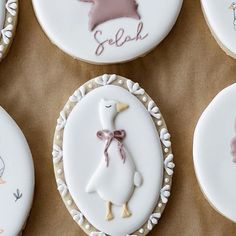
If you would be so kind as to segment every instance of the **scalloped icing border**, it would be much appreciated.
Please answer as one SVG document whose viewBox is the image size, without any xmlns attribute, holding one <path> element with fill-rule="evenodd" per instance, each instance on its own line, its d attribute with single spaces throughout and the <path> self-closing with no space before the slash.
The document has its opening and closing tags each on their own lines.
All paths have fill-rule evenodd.
<svg viewBox="0 0 236 236">
<path fill-rule="evenodd" d="M 134 236 L 143 236 L 148 234 L 158 222 L 168 201 L 170 193 L 172 182 L 173 168 L 174 170 L 175 165 L 173 161 L 173 156 L 171 146 L 170 135 L 167 129 L 164 119 L 161 114 L 159 109 L 154 102 L 145 91 L 144 89 L 140 88 L 139 84 L 118 75 L 108 75 L 107 74 L 94 78 L 87 82 L 74 92 L 74 93 L 69 99 L 61 112 L 59 117 L 57 120 L 57 124 L 54 137 L 52 157 L 53 157 L 54 169 L 57 187 L 66 206 L 72 217 L 80 226 L 87 235 L 94 236 L 106 236 L 106 234 L 98 230 L 93 226 L 89 222 L 80 211 L 74 202 L 66 184 L 63 167 L 63 152 L 62 148 L 63 140 L 63 134 L 66 124 L 67 118 L 77 103 L 87 94 L 93 90 L 101 86 L 105 86 L 110 84 L 122 87 L 138 98 L 147 109 L 155 124 L 159 135 L 162 146 L 164 160 L 163 165 L 164 172 L 163 177 L 163 181 L 158 202 L 155 209 L 143 226 L 131 235 Z"/>
<path fill-rule="evenodd" d="M 7 0 L 5 5 L 6 11 L 5 19 L 4 23 L 3 28 L 0 32 L 0 61 L 5 57 L 10 47 L 13 40 L 16 29 L 18 17 L 19 5 L 18 0 Z"/>
</svg>

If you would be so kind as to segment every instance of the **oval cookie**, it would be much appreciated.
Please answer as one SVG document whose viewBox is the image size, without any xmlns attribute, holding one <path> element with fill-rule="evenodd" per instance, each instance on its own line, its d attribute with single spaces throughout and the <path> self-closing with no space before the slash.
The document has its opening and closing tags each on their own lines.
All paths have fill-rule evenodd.
<svg viewBox="0 0 236 236">
<path fill-rule="evenodd" d="M 73 57 L 79 59 L 93 63 L 100 64 L 117 63 L 131 60 L 147 53 L 162 41 L 172 28 L 179 14 L 182 4 L 182 0 L 177 0 L 161 1 L 151 0 L 147 1 L 143 0 L 63 0 L 59 1 L 55 0 L 41 0 L 43 1 L 33 0 L 34 9 L 39 22 L 45 32 L 53 43 L 61 49 Z"/>
<path fill-rule="evenodd" d="M 235 42 L 236 32 L 236 2 L 232 0 L 220 1 L 222 0 L 201 0 L 202 7 L 205 18 L 210 29 L 212 33 L 212 34 L 220 46 L 226 53 L 234 58 L 236 58 L 236 46 Z"/>
<path fill-rule="evenodd" d="M 7 236 L 15 236 L 19 235 L 25 224 L 29 214 L 33 198 L 34 186 L 34 171 L 31 153 L 26 140 L 22 132 L 10 116 L 0 107 L 0 183 L 0 235 Z"/>
<path fill-rule="evenodd" d="M 159 109 L 154 102 L 139 85 L 123 77 L 115 75 L 103 75 L 89 81 L 77 89 L 67 102 L 58 119 L 55 133 L 53 149 L 53 159 L 56 179 L 59 191 L 67 208 L 73 218 L 88 235 L 146 235 L 158 222 L 170 195 L 174 164 L 169 133 Z"/>
<path fill-rule="evenodd" d="M 236 207 L 235 203 L 236 195 L 236 190 L 234 187 L 234 181 L 236 177 L 236 144 L 235 140 L 236 135 L 235 131 L 236 125 L 236 83 L 220 92 L 213 100 L 202 114 L 199 120 L 195 130 L 193 148 L 194 162 L 196 174 L 201 188 L 204 194 L 213 207 L 224 216 L 235 222 L 236 222 Z"/>
<path fill-rule="evenodd" d="M 11 45 L 15 32 L 17 23 L 18 11 L 18 0 L 1 0 L 0 3 L 0 61 L 5 57 Z"/>
</svg>

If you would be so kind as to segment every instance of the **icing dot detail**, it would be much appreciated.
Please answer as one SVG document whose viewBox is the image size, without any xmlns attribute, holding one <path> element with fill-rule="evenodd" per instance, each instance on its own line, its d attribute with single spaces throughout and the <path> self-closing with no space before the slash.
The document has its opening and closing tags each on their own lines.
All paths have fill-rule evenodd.
<svg viewBox="0 0 236 236">
<path fill-rule="evenodd" d="M 158 127 L 159 126 L 161 126 L 163 122 L 160 120 L 157 122 Z"/>
<path fill-rule="evenodd" d="M 12 23 L 13 20 L 12 17 L 8 17 L 7 21 L 9 22 L 7 23 Z"/>
<path fill-rule="evenodd" d="M 91 90 L 93 87 L 92 83 L 89 83 L 88 86 Z"/>
<path fill-rule="evenodd" d="M 159 203 L 158 206 L 160 209 L 162 207 L 162 203 Z"/>
<path fill-rule="evenodd" d="M 170 151 L 168 150 L 170 149 L 166 148 L 164 149 L 165 153 L 168 153 Z"/>
<path fill-rule="evenodd" d="M 147 102 L 147 97 L 145 95 L 142 99 L 143 102 Z"/>
<path fill-rule="evenodd" d="M 4 50 L 4 46 L 2 45 L 0 45 L 0 51 L 3 51 Z"/>
<path fill-rule="evenodd" d="M 165 178 L 165 183 L 168 183 L 169 182 L 169 178 Z"/>
<path fill-rule="evenodd" d="M 144 233 L 144 229 L 142 227 L 139 231 L 139 233 L 143 234 Z"/>
<path fill-rule="evenodd" d="M 67 203 L 70 207 L 72 204 L 72 200 L 68 200 Z"/>
<path fill-rule="evenodd" d="M 60 176 L 61 175 L 63 171 L 61 170 L 63 169 L 58 169 L 57 172 Z"/>
<path fill-rule="evenodd" d="M 57 135 L 56 138 L 58 140 L 60 140 L 61 136 L 59 135 Z"/>
<path fill-rule="evenodd" d="M 123 84 L 123 80 L 119 80 L 118 82 L 119 84 Z"/>
<path fill-rule="evenodd" d="M 84 227 L 88 230 L 90 229 L 90 225 L 88 224 Z"/>
</svg>

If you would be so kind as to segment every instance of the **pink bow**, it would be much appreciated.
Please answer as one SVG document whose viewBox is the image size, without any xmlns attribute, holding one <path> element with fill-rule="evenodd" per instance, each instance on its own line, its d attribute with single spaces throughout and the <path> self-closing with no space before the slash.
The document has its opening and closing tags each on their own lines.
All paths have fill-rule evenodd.
<svg viewBox="0 0 236 236">
<path fill-rule="evenodd" d="M 121 161 L 122 159 L 124 164 L 125 163 L 126 155 L 125 156 L 124 145 L 123 146 L 122 141 L 125 137 L 126 133 L 124 130 L 118 130 L 112 131 L 106 130 L 102 130 L 97 132 L 97 137 L 102 140 L 105 140 L 105 147 L 104 151 L 105 159 L 107 167 L 109 166 L 109 160 L 108 149 L 110 145 L 113 140 L 117 141 L 118 147 L 119 153 L 120 151 Z"/>
</svg>

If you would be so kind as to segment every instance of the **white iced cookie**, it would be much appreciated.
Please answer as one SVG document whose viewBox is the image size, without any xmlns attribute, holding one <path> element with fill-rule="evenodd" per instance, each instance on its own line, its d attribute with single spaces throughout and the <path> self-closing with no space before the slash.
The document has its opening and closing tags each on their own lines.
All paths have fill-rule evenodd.
<svg viewBox="0 0 236 236">
<path fill-rule="evenodd" d="M 75 58 L 98 64 L 123 62 L 131 60 L 147 53 L 162 41 L 170 31 L 176 21 L 182 5 L 182 0 L 157 1 L 157 0 L 60 0 L 40 0 L 33 0 L 33 5 L 39 22 L 51 41 L 68 54 Z"/>
<path fill-rule="evenodd" d="M 18 9 L 18 0 L 1 0 L 0 3 L 0 61 L 5 57 L 9 49 L 13 39 L 16 28 L 17 23 Z"/>
<path fill-rule="evenodd" d="M 72 217 L 88 235 L 94 236 L 99 235 L 146 235 L 158 222 L 170 195 L 174 164 L 169 133 L 159 109 L 153 101 L 139 85 L 123 77 L 114 75 L 103 75 L 89 81 L 76 90 L 67 102 L 58 119 L 55 133 L 53 149 L 53 159 L 56 179 L 59 191 Z"/>
<path fill-rule="evenodd" d="M 234 58 L 236 58 L 236 46 L 235 42 L 236 34 L 236 1 L 232 0 L 224 0 L 226 1 L 218 0 L 201 0 L 202 7 L 205 18 L 210 29 L 214 37 L 220 46 L 226 53 Z"/>
<path fill-rule="evenodd" d="M 34 171 L 31 153 L 26 140 L 20 129 L 11 117 L 6 112 L 1 106 L 0 109 L 0 236 L 15 236 L 20 235 L 28 217 L 30 211 L 33 198 L 34 188 Z"/>
<path fill-rule="evenodd" d="M 236 117 L 236 84 L 234 84 L 220 92 L 213 100 L 203 113 L 197 125 L 194 136 L 193 150 L 195 171 L 203 193 L 214 208 L 223 215 L 236 223 L 236 206 L 235 202 L 236 196 L 236 189 L 234 183 L 236 176 Z"/>
</svg>

